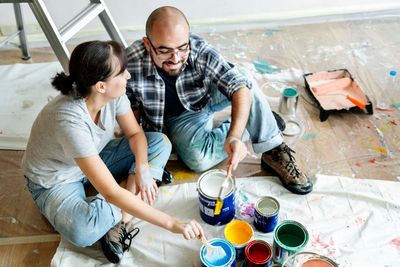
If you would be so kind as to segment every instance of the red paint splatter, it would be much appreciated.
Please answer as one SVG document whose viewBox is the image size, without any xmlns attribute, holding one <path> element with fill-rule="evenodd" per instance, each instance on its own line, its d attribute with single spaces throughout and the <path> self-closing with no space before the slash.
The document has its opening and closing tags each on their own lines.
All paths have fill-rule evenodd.
<svg viewBox="0 0 400 267">
<path fill-rule="evenodd" d="M 399 251 L 400 251 L 400 238 L 396 238 L 394 239 L 393 239 L 388 243 L 393 246 Z"/>
<path fill-rule="evenodd" d="M 357 167 L 361 167 L 362 166 L 361 163 L 357 163 L 355 164 Z"/>
<path fill-rule="evenodd" d="M 358 226 L 360 226 L 364 224 L 365 220 L 363 218 L 359 217 L 357 217 L 355 221 Z"/>
<path fill-rule="evenodd" d="M 395 120 L 389 120 L 390 123 L 396 126 L 398 125 Z"/>
<path fill-rule="evenodd" d="M 374 158 L 367 161 L 369 161 L 369 162 L 374 164 L 375 162 L 376 164 L 376 158 Z"/>
<path fill-rule="evenodd" d="M 316 236 L 315 235 L 313 236 L 315 243 L 316 243 L 320 245 L 321 247 L 325 249 L 329 247 L 330 246 L 326 243 L 322 241 L 321 240 L 319 234 Z"/>
</svg>

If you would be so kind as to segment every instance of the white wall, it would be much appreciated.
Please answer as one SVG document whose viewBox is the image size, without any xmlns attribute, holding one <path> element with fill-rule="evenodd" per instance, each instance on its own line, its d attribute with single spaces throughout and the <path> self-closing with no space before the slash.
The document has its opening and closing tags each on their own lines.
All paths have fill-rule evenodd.
<svg viewBox="0 0 400 267">
<path fill-rule="evenodd" d="M 130 0 L 105 0 L 119 28 L 124 31 L 129 30 L 142 30 L 144 26 L 146 19 L 150 12 L 159 6 L 168 5 L 176 6 L 185 13 L 192 25 L 201 24 L 235 23 L 246 22 L 260 22 L 296 18 L 364 12 L 395 9 L 400 9 L 400 0 L 394 0 L 301 0 L 204 0 L 198 1 L 176 0 L 175 1 L 153 0 L 136 1 Z M 62 26 L 85 6 L 88 4 L 88 0 L 44 0 L 57 26 Z M 0 32 L 7 33 L 15 26 L 15 21 L 13 9 L 11 4 L 0 4 Z M 27 4 L 22 4 L 23 10 L 23 15 L 28 33 L 42 32 Z M 89 32 L 98 31 L 103 28 L 98 20 L 89 24 L 83 31 Z"/>
</svg>

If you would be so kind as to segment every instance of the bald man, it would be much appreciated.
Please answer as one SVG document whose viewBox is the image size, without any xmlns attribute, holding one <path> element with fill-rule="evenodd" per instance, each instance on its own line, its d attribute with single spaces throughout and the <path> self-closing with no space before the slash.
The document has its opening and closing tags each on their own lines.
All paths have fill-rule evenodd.
<svg viewBox="0 0 400 267">
<path fill-rule="evenodd" d="M 214 166 L 228 157 L 228 171 L 234 170 L 247 153 L 246 147 L 242 140 L 251 140 L 254 152 L 262 154 L 261 165 L 277 174 L 285 188 L 296 194 L 306 194 L 312 191 L 312 181 L 295 165 L 294 151 L 285 144 L 274 115 L 254 80 L 244 75 L 234 66 L 226 61 L 213 47 L 200 37 L 190 33 L 189 23 L 181 11 L 173 7 L 166 6 L 153 10 L 146 23 L 146 36 L 127 47 L 128 59 L 128 67 L 131 77 L 127 85 L 127 92 L 132 108 L 140 121 L 145 131 L 156 131 L 166 133 L 182 161 L 193 171 L 202 172 Z M 214 113 L 231 105 L 231 117 L 216 127 L 213 126 Z"/>
</svg>

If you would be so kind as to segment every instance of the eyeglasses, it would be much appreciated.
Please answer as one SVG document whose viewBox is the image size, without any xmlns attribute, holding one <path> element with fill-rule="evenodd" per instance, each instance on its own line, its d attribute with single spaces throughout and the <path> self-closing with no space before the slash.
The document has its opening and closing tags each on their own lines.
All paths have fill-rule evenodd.
<svg viewBox="0 0 400 267">
<path fill-rule="evenodd" d="M 190 41 L 189 41 L 186 43 L 175 49 L 165 47 L 161 47 L 157 48 L 153 45 L 150 39 L 150 38 L 147 37 L 152 48 L 155 52 L 156 56 L 164 60 L 171 58 L 172 56 L 176 54 L 179 58 L 180 57 L 187 55 L 190 50 Z"/>
</svg>

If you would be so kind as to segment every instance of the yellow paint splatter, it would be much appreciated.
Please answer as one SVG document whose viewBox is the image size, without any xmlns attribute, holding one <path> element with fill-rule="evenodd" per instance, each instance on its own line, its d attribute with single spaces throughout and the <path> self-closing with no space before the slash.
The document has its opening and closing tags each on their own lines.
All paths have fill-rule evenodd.
<svg viewBox="0 0 400 267">
<path fill-rule="evenodd" d="M 376 139 L 374 138 L 370 138 L 369 137 L 368 142 L 372 143 L 375 142 Z"/>
<path fill-rule="evenodd" d="M 189 180 L 194 178 L 193 172 L 187 171 L 177 171 L 173 173 L 173 176 L 175 180 Z"/>
<path fill-rule="evenodd" d="M 387 153 L 387 150 L 384 148 L 377 147 L 375 146 L 371 146 L 373 147 L 369 147 L 372 149 L 384 155 L 388 154 Z"/>
<path fill-rule="evenodd" d="M 173 194 L 169 191 L 166 189 L 162 187 L 160 187 L 159 190 L 159 192 L 167 196 L 172 196 Z"/>
</svg>

